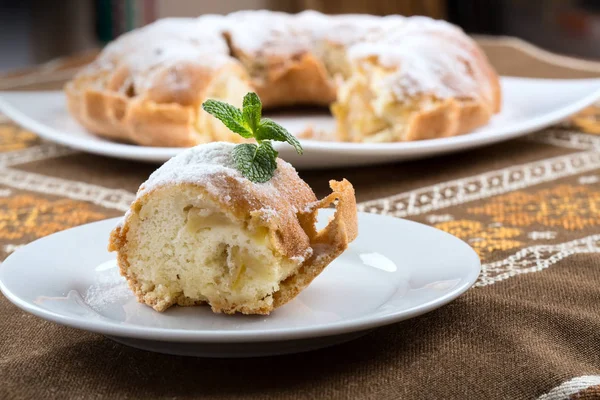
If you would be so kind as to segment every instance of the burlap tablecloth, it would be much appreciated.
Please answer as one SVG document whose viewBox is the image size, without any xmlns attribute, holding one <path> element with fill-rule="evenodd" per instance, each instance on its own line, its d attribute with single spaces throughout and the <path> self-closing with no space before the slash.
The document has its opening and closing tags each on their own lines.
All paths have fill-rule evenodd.
<svg viewBox="0 0 600 400">
<path fill-rule="evenodd" d="M 355 185 L 361 210 L 416 220 L 450 232 L 471 244 L 482 258 L 483 271 L 475 287 L 449 305 L 417 318 L 379 329 L 366 336 L 346 344 L 302 354 L 254 359 L 199 359 L 156 354 L 120 345 L 102 336 L 53 324 L 22 312 L 0 295 L 0 399 L 95 398 L 171 398 L 336 399 L 527 399 L 600 398 L 600 136 L 582 131 L 600 133 L 600 107 L 591 109 L 574 120 L 527 137 L 463 153 L 402 164 L 301 173 L 320 196 L 326 193 L 328 179 L 346 177 Z M 0 122 L 0 259 L 31 240 L 75 225 L 121 215 L 133 198 L 134 191 L 156 166 L 82 154 L 45 141 L 5 119 Z M 600 65 L 555 57 L 513 39 L 480 39 L 500 73 L 523 76 L 574 78 L 600 76 Z M 0 80 L 1 88 L 42 89 L 58 88 L 82 59 L 69 59 Z"/>
</svg>

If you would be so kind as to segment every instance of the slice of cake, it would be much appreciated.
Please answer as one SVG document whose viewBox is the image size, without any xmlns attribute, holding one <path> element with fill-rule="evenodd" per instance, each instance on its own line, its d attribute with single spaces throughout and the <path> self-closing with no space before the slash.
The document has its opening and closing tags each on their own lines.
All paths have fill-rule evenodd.
<svg viewBox="0 0 600 400">
<path fill-rule="evenodd" d="M 160 312 L 175 304 L 184 306 L 208 303 L 215 312 L 257 314 L 266 314 L 293 298 L 313 280 L 330 262 L 343 252 L 357 234 L 356 207 L 353 188 L 347 180 L 330 182 L 334 193 L 319 202 L 310 187 L 301 179 L 291 165 L 278 158 L 276 172 L 268 183 L 255 183 L 244 177 L 234 166 L 232 155 L 234 144 L 219 142 L 188 149 L 159 168 L 140 189 L 122 224 L 111 233 L 109 250 L 118 252 L 119 267 L 140 301 Z M 317 209 L 337 201 L 337 213 L 325 229 L 317 232 L 315 225 Z"/>
<path fill-rule="evenodd" d="M 291 165 L 277 157 L 260 126 L 272 127 L 272 121 L 261 121 L 250 109 L 250 99 L 243 104 L 249 105 L 239 117 L 254 121 L 249 130 L 256 128 L 258 144 L 211 143 L 186 150 L 163 165 L 141 186 L 134 201 L 122 222 L 111 234 L 109 250 L 118 252 L 118 261 L 121 272 L 140 301 L 160 312 L 175 304 L 185 306 L 208 303 L 214 312 L 256 314 L 267 314 L 292 299 L 302 290 L 334 259 L 342 253 L 357 235 L 357 214 L 353 187 L 347 180 L 329 182 L 333 193 L 320 201 Z M 318 209 L 336 203 L 336 212 L 327 226 L 319 231 L 315 226 Z M 254 158 L 245 159 L 239 149 L 255 151 Z M 251 163 L 251 169 L 240 168 L 240 161 Z M 264 148 L 271 152 L 269 156 L 262 153 Z M 252 175 L 260 170 L 267 175 Z M 240 119 L 239 126 L 244 126 L 246 120 Z M 271 160 L 273 169 L 268 171 Z"/>
</svg>

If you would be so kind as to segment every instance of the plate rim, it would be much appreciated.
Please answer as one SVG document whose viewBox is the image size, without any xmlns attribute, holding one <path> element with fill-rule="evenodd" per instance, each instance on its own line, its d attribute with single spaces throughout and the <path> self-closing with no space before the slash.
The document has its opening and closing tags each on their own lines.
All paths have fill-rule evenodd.
<svg viewBox="0 0 600 400">
<path fill-rule="evenodd" d="M 572 79 L 525 78 L 502 76 L 500 81 L 535 83 L 552 82 L 566 85 L 572 82 L 581 84 L 587 82 L 599 86 L 596 90 L 563 108 L 529 119 L 509 128 L 498 128 L 490 132 L 475 132 L 463 135 L 410 142 L 380 143 L 356 143 L 324 142 L 312 140 L 300 140 L 307 151 L 320 152 L 333 151 L 340 155 L 410 156 L 420 152 L 423 157 L 482 146 L 512 139 L 554 124 L 592 104 L 600 98 L 600 78 Z M 103 138 L 93 139 L 60 133 L 56 130 L 26 115 L 3 99 L 2 95 L 8 93 L 32 93 L 23 91 L 0 91 L 0 111 L 24 127 L 34 132 L 44 139 L 81 151 L 109 157 L 151 162 L 163 162 L 186 148 L 142 146 L 113 142 Z M 290 153 L 288 148 L 276 143 L 277 150 Z M 51 91 L 38 91 L 34 93 L 64 93 L 58 89 Z M 379 162 L 389 162 L 394 160 L 382 160 Z M 368 164 L 376 164 L 376 161 Z"/>
<path fill-rule="evenodd" d="M 8 300 L 22 310 L 49 321 L 74 328 L 99 333 L 105 335 L 159 341 L 195 342 L 200 343 L 244 343 L 271 342 L 331 336 L 335 335 L 372 329 L 416 317 L 448 304 L 466 292 L 477 280 L 481 271 L 481 262 L 475 251 L 464 241 L 448 233 L 424 224 L 400 218 L 369 213 L 359 212 L 359 215 L 378 218 L 390 218 L 397 219 L 399 223 L 416 224 L 442 233 L 464 247 L 466 257 L 471 257 L 475 267 L 464 277 L 464 281 L 442 296 L 411 308 L 377 317 L 362 316 L 314 327 L 300 327 L 271 329 L 267 331 L 247 331 L 215 330 L 211 331 L 159 328 L 121 325 L 112 321 L 88 319 L 84 317 L 76 318 L 45 309 L 30 303 L 12 292 L 2 280 L 3 270 L 11 263 L 10 259 L 25 251 L 29 245 L 59 235 L 68 235 L 80 228 L 98 224 L 115 225 L 121 217 L 102 220 L 70 228 L 33 241 L 8 256 L 4 262 L 0 264 L 0 290 Z"/>
</svg>

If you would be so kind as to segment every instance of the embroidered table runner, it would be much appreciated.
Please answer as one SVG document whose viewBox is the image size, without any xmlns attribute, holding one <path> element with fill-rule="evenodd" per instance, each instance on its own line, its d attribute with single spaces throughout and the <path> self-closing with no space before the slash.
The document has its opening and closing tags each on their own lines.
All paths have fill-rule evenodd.
<svg viewBox="0 0 600 400">
<path fill-rule="evenodd" d="M 0 399 L 51 398 L 128 398 L 179 397 L 279 399 L 349 398 L 356 399 L 600 399 L 600 106 L 592 107 L 567 122 L 522 138 L 467 152 L 401 164 L 300 173 L 320 197 L 328 192 L 327 179 L 345 177 L 355 185 L 361 210 L 415 220 L 449 232 L 468 242 L 478 253 L 484 266 L 476 286 L 451 304 L 423 316 L 377 330 L 355 341 L 310 353 L 257 359 L 209 360 L 155 354 L 120 345 L 100 335 L 59 326 L 22 312 L 0 295 Z M 127 209 L 139 185 L 157 166 L 89 155 L 47 142 L 0 116 L 0 260 L 31 240 L 77 225 L 121 215 Z M 556 57 L 514 39 L 481 39 L 482 44 L 501 74 L 535 77 L 579 78 L 600 76 L 599 64 Z M 0 79 L 0 89 L 25 90 L 57 89 L 79 64 L 90 59 L 87 55 Z"/>
</svg>

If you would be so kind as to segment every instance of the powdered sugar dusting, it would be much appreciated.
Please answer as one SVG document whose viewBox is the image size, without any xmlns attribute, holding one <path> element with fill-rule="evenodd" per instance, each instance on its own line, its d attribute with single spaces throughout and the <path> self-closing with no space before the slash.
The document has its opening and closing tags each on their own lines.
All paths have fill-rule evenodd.
<svg viewBox="0 0 600 400">
<path fill-rule="evenodd" d="M 259 211 L 262 217 L 267 221 L 272 220 L 272 219 L 277 217 L 277 211 L 273 209 L 268 207 L 263 207 L 265 208 L 261 208 Z"/>
<path fill-rule="evenodd" d="M 133 296 L 125 278 L 120 275 L 115 259 L 106 263 L 99 265 L 96 269 L 95 283 L 88 288 L 83 299 L 92 309 L 96 309 L 128 299 Z"/>
<path fill-rule="evenodd" d="M 184 62 L 196 64 L 208 68 L 217 68 L 231 60 L 228 56 L 228 47 L 221 31 L 226 25 L 224 16 L 209 16 L 197 18 L 167 18 L 128 33 L 109 44 L 101 54 L 97 64 L 106 69 L 112 69 L 118 66 L 126 66 L 130 74 L 130 80 L 138 92 L 152 86 L 154 79 L 162 70 Z M 163 85 L 170 85 L 168 81 Z"/>
<path fill-rule="evenodd" d="M 212 180 L 216 177 L 222 177 L 227 176 L 240 180 L 245 179 L 235 167 L 232 151 L 236 144 L 223 142 L 216 142 L 197 146 L 186 150 L 171 159 L 153 173 L 145 183 L 140 187 L 139 196 L 149 191 L 161 186 L 179 183 L 192 183 L 200 185 L 204 187 L 210 192 L 215 195 L 220 195 L 219 190 L 212 185 Z"/>
<path fill-rule="evenodd" d="M 226 142 L 214 142 L 196 146 L 182 152 L 168 161 L 153 173 L 146 182 L 142 184 L 138 192 L 138 197 L 161 186 L 183 183 L 190 183 L 198 185 L 204 188 L 212 195 L 226 202 L 231 202 L 231 197 L 224 188 L 228 186 L 224 182 L 224 178 L 230 178 L 236 180 L 243 186 L 252 187 L 251 191 L 255 193 L 262 193 L 265 198 L 275 199 L 280 198 L 282 194 L 289 194 L 281 192 L 287 186 L 282 184 L 278 190 L 273 184 L 283 178 L 276 172 L 271 180 L 263 183 L 255 183 L 247 179 L 236 169 L 232 154 L 235 144 Z M 267 216 L 277 215 L 276 211 L 266 207 L 259 210 Z M 288 198 L 294 197 L 291 194 Z"/>
<path fill-rule="evenodd" d="M 400 24 L 406 18 L 399 16 L 380 17 L 362 14 L 349 14 L 330 16 L 311 10 L 304 11 L 295 15 L 261 10 L 259 11 L 242 11 L 228 15 L 232 22 L 227 31 L 236 47 L 245 53 L 254 54 L 265 54 L 274 53 L 281 55 L 313 50 L 319 47 L 319 42 L 324 40 L 343 45 L 349 45 L 357 42 L 370 32 L 381 32 L 385 26 Z"/>
<path fill-rule="evenodd" d="M 292 26 L 293 16 L 285 13 L 262 10 L 258 11 L 242 11 L 233 13 L 228 16 L 231 22 L 228 31 L 236 48 L 241 50 L 245 53 L 265 52 L 271 52 L 275 49 L 283 54 L 284 51 L 291 53 L 300 49 L 308 49 L 308 43 L 305 37 L 299 37 L 292 39 L 294 32 L 294 27 Z"/>
<path fill-rule="evenodd" d="M 329 17 L 328 26 L 322 37 L 330 42 L 346 46 L 349 46 L 363 41 L 367 38 L 373 35 L 378 35 L 392 27 L 398 27 L 402 25 L 406 19 L 405 17 L 394 15 L 383 17 L 361 14 L 347 14 L 343 15 L 338 15 Z"/>
<path fill-rule="evenodd" d="M 375 56 L 383 66 L 399 69 L 397 73 L 387 77 L 380 85 L 390 89 L 395 97 L 401 100 L 419 93 L 431 93 L 439 97 L 474 95 L 478 93 L 476 81 L 485 84 L 486 79 L 473 79 L 473 74 L 479 74 L 471 52 L 474 44 L 460 29 L 448 23 L 424 17 L 379 16 L 353 14 L 328 16 L 315 11 L 305 11 L 296 15 L 262 10 L 236 12 L 226 16 L 206 15 L 196 18 L 167 18 L 123 35 L 107 46 L 92 68 L 101 68 L 108 72 L 105 84 L 110 80 L 110 72 L 124 65 L 130 75 L 119 84 L 119 91 L 127 92 L 133 85 L 136 94 L 157 86 L 163 90 L 184 91 L 191 86 L 189 74 L 178 74 L 177 69 L 183 62 L 208 68 L 218 69 L 227 63 L 236 62 L 229 54 L 230 50 L 225 36 L 229 37 L 235 49 L 256 58 L 259 64 L 265 61 L 258 59 L 271 55 L 286 57 L 306 52 L 319 55 L 324 41 L 344 46 L 350 59 L 356 62 Z"/>
<path fill-rule="evenodd" d="M 296 256 L 289 258 L 293 261 L 299 264 L 303 264 L 305 261 L 311 257 L 313 253 L 313 249 L 310 247 L 308 247 L 304 253 L 303 255 Z"/>
<path fill-rule="evenodd" d="M 477 93 L 477 84 L 468 68 L 475 68 L 476 63 L 469 51 L 469 39 L 457 28 L 447 23 L 424 17 L 412 17 L 405 23 L 395 27 L 389 27 L 368 38 L 363 42 L 351 47 L 348 52 L 350 59 L 356 62 L 373 57 L 377 58 L 379 64 L 388 68 L 397 68 L 396 72 L 377 83 L 377 91 L 382 92 L 390 90 L 399 101 L 422 93 L 430 93 L 440 98 L 456 96 L 471 96 Z"/>
</svg>

